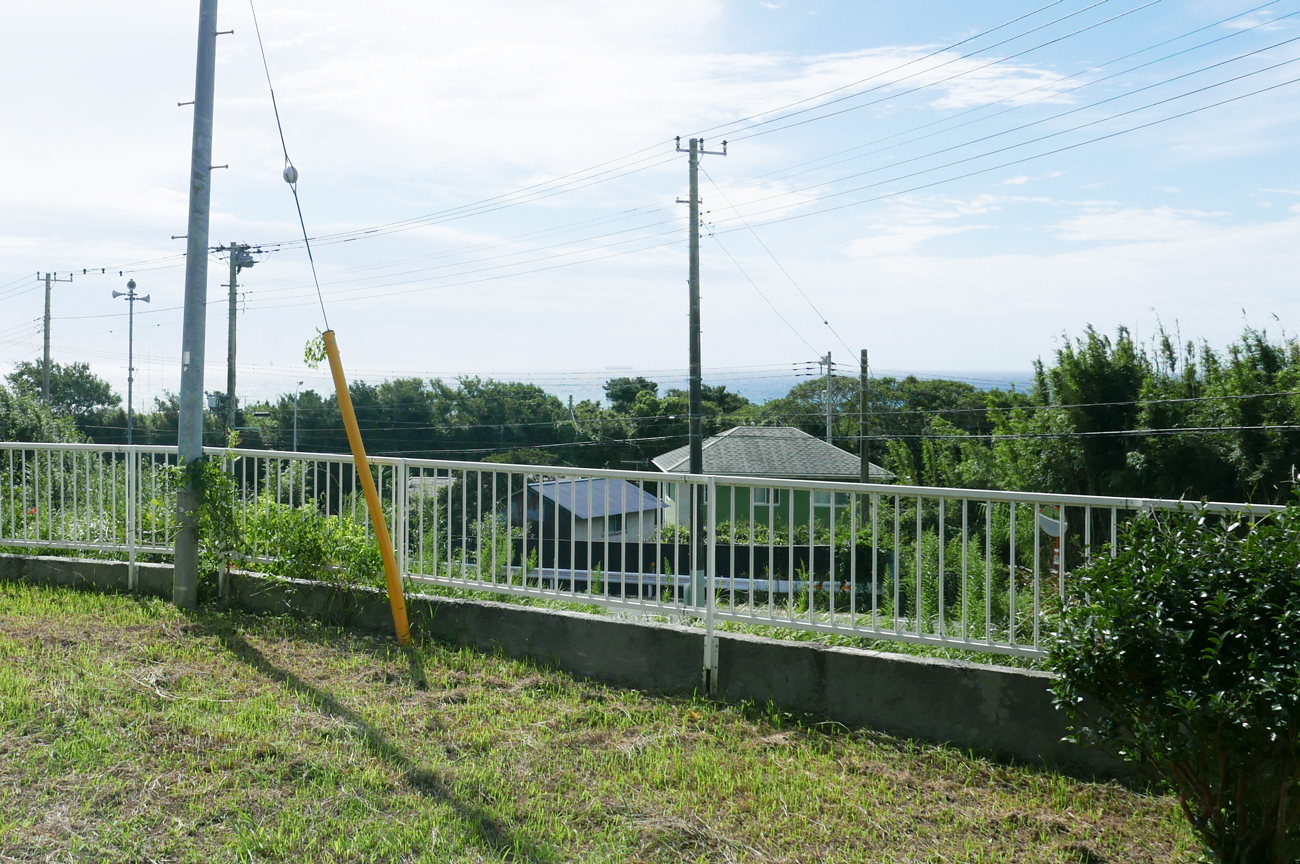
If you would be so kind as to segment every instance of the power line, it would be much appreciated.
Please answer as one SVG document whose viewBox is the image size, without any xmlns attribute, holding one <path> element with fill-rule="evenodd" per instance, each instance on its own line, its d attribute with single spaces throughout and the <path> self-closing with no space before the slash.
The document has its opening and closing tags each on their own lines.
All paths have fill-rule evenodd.
<svg viewBox="0 0 1300 864">
<path fill-rule="evenodd" d="M 1060 4 L 1063 0 L 1053 0 L 1045 5 L 996 26 L 977 33 L 966 38 L 930 52 L 930 53 L 842 86 L 794 101 L 778 108 L 765 111 L 702 130 L 696 134 L 697 137 L 731 127 L 800 105 L 808 103 L 859 85 L 942 54 L 1031 17 Z M 1041 26 L 1010 37 L 1013 40 L 1041 28 Z M 1089 9 L 1101 3 L 1094 3 Z M 782 118 L 774 118 L 770 123 Z M 996 47 L 1004 42 L 989 47 Z"/>
<path fill-rule="evenodd" d="M 1282 0 L 1270 0 L 1263 4 L 1143 48 L 1061 78 L 1048 81 L 1031 88 L 889 135 L 815 159 L 771 171 L 742 182 L 724 187 L 730 189 L 748 188 L 769 177 L 783 174 L 783 179 L 810 172 L 813 168 L 791 174 L 792 169 L 812 165 L 935 126 L 947 124 L 954 120 L 1059 84 L 1064 81 L 1081 76 L 1240 18 L 1276 4 Z M 1300 14 L 1292 13 L 1235 30 L 1225 35 L 1103 77 L 1090 80 L 1064 90 L 1054 90 L 1040 99 L 1025 103 L 1019 103 L 994 114 L 977 118 L 882 148 L 828 164 L 822 167 L 841 164 L 981 122 L 1086 88 L 1147 67 L 1248 33 Z"/>
<path fill-rule="evenodd" d="M 901 95 L 907 95 L 945 83 L 991 66 L 1000 64 L 1088 31 L 1132 14 L 1157 4 L 1163 0 L 1150 0 L 1142 5 L 1103 21 L 1092 24 L 1068 34 L 985 64 L 956 74 L 936 82 L 928 82 L 902 94 L 892 95 L 883 99 L 845 108 L 825 114 L 801 120 L 782 126 L 765 129 L 745 135 L 733 136 L 732 140 L 740 141 L 804 125 L 844 114 L 897 98 Z M 970 54 L 954 58 L 936 66 L 899 79 L 887 82 L 862 92 L 833 101 L 838 102 L 871 92 L 875 92 L 885 88 L 895 86 L 900 82 L 971 57 L 987 49 L 981 49 Z M 1072 17 L 1101 4 L 1096 3 L 1067 17 Z M 811 111 L 816 109 L 810 108 L 804 110 Z"/>
<path fill-rule="evenodd" d="M 1300 78 L 1294 78 L 1193 109 L 1090 139 L 985 168 L 892 192 L 815 211 L 768 220 L 764 225 L 771 225 L 806 218 L 892 198 L 973 177 L 1065 152 L 1217 108 L 1296 83 Z M 1113 119 L 1196 93 L 1300 60 L 1297 58 L 1274 66 L 1167 99 L 1033 140 L 887 180 L 821 196 L 811 200 L 820 201 L 883 185 L 902 179 L 907 179 L 1043 140 Z M 784 207 L 775 207 L 749 215 L 761 215 L 784 209 Z M 741 230 L 733 227 L 722 233 Z"/>
<path fill-rule="evenodd" d="M 742 275 L 784 324 L 811 350 L 815 353 L 817 351 L 778 309 L 749 275 L 716 235 L 709 229 L 709 235 L 735 265 Z"/>
<path fill-rule="evenodd" d="M 829 322 L 828 318 L 819 310 L 806 293 L 761 238 L 740 212 L 721 190 L 711 176 L 705 171 L 705 176 L 718 192 L 760 245 L 821 320 L 824 325 L 829 329 L 846 349 L 852 352 L 852 350 Z"/>
</svg>

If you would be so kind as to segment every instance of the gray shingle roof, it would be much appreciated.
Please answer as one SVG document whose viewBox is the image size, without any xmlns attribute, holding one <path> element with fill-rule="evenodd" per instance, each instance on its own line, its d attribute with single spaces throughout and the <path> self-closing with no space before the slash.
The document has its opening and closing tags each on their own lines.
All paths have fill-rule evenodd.
<svg viewBox="0 0 1300 864">
<path fill-rule="evenodd" d="M 857 481 L 860 477 L 860 458 L 793 427 L 738 426 L 703 441 L 703 468 L 705 474 L 778 478 Z M 684 472 L 688 470 L 688 447 L 680 447 L 651 460 L 663 472 Z M 872 462 L 869 467 L 870 479 L 874 482 L 889 481 L 894 475 Z"/>
<path fill-rule="evenodd" d="M 633 484 L 618 478 L 582 479 L 550 481 L 529 484 L 529 489 L 535 491 L 581 519 L 659 509 L 663 504 L 655 496 L 643 491 Z"/>
</svg>

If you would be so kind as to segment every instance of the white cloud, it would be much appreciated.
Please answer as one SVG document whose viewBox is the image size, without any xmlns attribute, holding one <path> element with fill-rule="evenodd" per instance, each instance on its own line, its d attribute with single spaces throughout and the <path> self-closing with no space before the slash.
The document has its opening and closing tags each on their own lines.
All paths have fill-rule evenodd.
<svg viewBox="0 0 1300 864">
<path fill-rule="evenodd" d="M 1098 211 L 1062 221 L 1054 226 L 1057 238 L 1069 241 L 1138 241 L 1185 240 L 1204 235 L 1214 229 L 1208 220 L 1210 216 L 1223 215 L 1194 211 L 1176 210 L 1167 206 L 1148 209 L 1136 208 Z"/>
<path fill-rule="evenodd" d="M 893 256 L 912 255 L 919 245 L 929 240 L 979 229 L 984 226 L 901 225 L 874 225 L 875 234 L 855 240 L 845 249 L 845 253 L 852 258 Z"/>
</svg>

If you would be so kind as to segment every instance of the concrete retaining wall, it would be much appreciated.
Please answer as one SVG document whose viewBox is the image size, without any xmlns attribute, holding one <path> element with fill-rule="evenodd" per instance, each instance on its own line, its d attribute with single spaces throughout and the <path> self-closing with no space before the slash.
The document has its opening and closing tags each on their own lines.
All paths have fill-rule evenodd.
<svg viewBox="0 0 1300 864">
<path fill-rule="evenodd" d="M 1106 753 L 1065 743 L 1065 717 L 1051 704 L 1050 674 L 961 662 L 824 646 L 818 644 L 718 633 L 718 697 L 728 700 L 773 704 L 788 711 L 903 736 L 950 744 L 965 750 L 1105 776 L 1135 777 L 1133 768 Z M 684 694 L 700 688 L 703 659 L 703 633 L 698 629 L 509 604 L 414 595 L 406 598 L 414 634 L 559 667 L 573 674 L 621 686 Z M 232 601 L 250 612 L 305 615 L 359 630 L 392 633 L 391 614 L 385 592 L 367 588 L 343 591 L 320 583 L 242 576 L 233 580 Z M 0 554 L 0 579 L 127 591 L 126 563 Z M 140 593 L 171 597 L 171 565 L 137 565 Z"/>
</svg>

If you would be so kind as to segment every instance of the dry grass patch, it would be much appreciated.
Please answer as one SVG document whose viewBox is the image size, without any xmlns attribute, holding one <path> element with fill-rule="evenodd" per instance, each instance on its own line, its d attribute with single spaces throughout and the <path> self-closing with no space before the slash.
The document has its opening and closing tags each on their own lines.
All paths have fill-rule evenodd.
<svg viewBox="0 0 1300 864">
<path fill-rule="evenodd" d="M 802 726 L 776 713 L 602 687 L 533 665 L 434 644 L 404 654 L 387 640 L 286 619 L 254 618 L 210 608 L 188 616 L 158 601 L 0 584 L 0 861 L 248 861 L 1035 862 L 1190 862 L 1199 854 L 1171 799 L 975 759 L 956 752 L 834 726 Z"/>
</svg>

